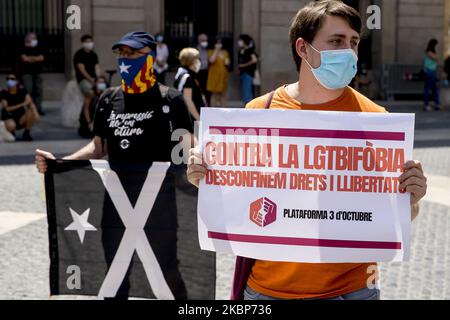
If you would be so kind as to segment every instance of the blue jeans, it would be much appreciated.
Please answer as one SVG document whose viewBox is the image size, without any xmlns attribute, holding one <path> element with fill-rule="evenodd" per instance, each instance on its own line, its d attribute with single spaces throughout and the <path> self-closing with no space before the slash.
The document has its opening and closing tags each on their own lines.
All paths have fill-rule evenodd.
<svg viewBox="0 0 450 320">
<path fill-rule="evenodd" d="M 244 103 L 246 104 L 253 100 L 253 77 L 247 73 L 242 73 L 240 76 L 241 96 Z"/>
<path fill-rule="evenodd" d="M 375 288 L 374 289 L 364 288 L 363 289 L 336 297 L 323 299 L 304 299 L 307 300 L 380 300 L 380 290 Z M 259 293 L 247 286 L 247 287 L 244 293 L 244 300 L 248 300 L 252 301 L 257 300 L 283 300 L 285 299 L 276 298 L 264 295 Z"/>
<path fill-rule="evenodd" d="M 432 95 L 432 99 L 434 100 L 436 108 L 440 103 L 439 95 L 438 82 L 436 72 L 426 72 L 425 74 L 425 78 L 424 99 L 424 106 L 428 106 L 430 98 L 429 94 L 431 90 Z"/>
</svg>

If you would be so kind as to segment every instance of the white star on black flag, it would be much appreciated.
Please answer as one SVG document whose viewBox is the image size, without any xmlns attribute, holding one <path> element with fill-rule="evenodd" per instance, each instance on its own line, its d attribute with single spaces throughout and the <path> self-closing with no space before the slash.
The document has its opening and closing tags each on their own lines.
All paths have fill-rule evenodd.
<svg viewBox="0 0 450 320">
<path fill-rule="evenodd" d="M 89 215 L 90 213 L 90 209 L 87 209 L 81 216 L 76 212 L 73 209 L 69 208 L 71 215 L 73 219 L 73 223 L 68 226 L 65 230 L 68 231 L 77 231 L 78 235 L 80 239 L 81 243 L 83 243 L 86 231 L 97 231 L 97 229 L 88 222 Z"/>
</svg>

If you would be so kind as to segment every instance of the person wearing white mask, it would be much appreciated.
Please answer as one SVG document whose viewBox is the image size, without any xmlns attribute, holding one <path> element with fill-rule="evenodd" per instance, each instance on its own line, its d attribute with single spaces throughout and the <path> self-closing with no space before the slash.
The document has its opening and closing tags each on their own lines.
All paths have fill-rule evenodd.
<svg viewBox="0 0 450 320">
<path fill-rule="evenodd" d="M 106 77 L 102 75 L 101 75 L 96 78 L 96 83 L 94 87 L 93 86 L 94 96 L 89 107 L 89 116 L 93 119 L 95 115 L 95 110 L 98 103 L 102 95 L 108 88 L 108 83 Z M 81 131 L 90 132 L 94 131 L 93 130 L 94 123 L 93 122 L 89 124 L 85 120 L 85 118 L 84 113 L 81 113 L 79 119 L 80 127 Z"/>
<path fill-rule="evenodd" d="M 12 73 L 7 75 L 6 79 L 7 85 L 7 90 L 2 91 L 0 98 L 1 118 L 0 120 L 4 122 L 4 126 L 8 132 L 12 134 L 14 139 L 16 130 L 24 129 L 22 140 L 25 141 L 32 141 L 33 139 L 30 134 L 31 130 L 35 123 L 39 121 L 40 117 L 33 101 L 31 97 L 26 90 L 21 85 L 15 74 Z M 9 141 L 13 141 L 13 139 L 9 139 Z"/>
<path fill-rule="evenodd" d="M 185 48 L 179 53 L 179 58 L 181 66 L 178 70 L 176 75 L 174 84 L 175 88 L 182 92 L 189 111 L 194 121 L 199 121 L 202 107 L 207 107 L 207 102 L 198 79 L 198 75 L 201 69 L 200 52 L 194 48 Z"/>
<path fill-rule="evenodd" d="M 199 52 L 200 56 L 201 67 L 198 76 L 198 80 L 209 105 L 210 99 L 211 93 L 207 89 L 208 78 L 209 66 L 210 66 L 208 53 L 209 49 L 209 39 L 207 35 L 203 33 L 198 35 L 198 44 L 197 48 Z"/>
<path fill-rule="evenodd" d="M 43 116 L 45 114 L 42 107 L 43 85 L 42 75 L 43 67 L 43 63 L 45 59 L 44 55 L 39 43 L 36 32 L 29 32 L 25 38 L 25 44 L 21 56 L 21 71 L 23 84 L 25 88 L 30 94 L 36 105 L 39 115 Z"/>
<path fill-rule="evenodd" d="M 77 82 L 84 97 L 83 106 L 81 112 L 85 119 L 80 124 L 78 132 L 81 137 L 92 139 L 92 132 L 89 130 L 83 129 L 91 126 L 93 120 L 90 114 L 89 110 L 94 94 L 94 88 L 96 84 L 96 78 L 101 75 L 101 71 L 98 57 L 94 50 L 94 41 L 92 36 L 88 35 L 84 35 L 81 39 L 83 47 L 76 52 L 74 58 L 74 64 Z M 83 124 L 87 122 L 87 127 Z"/>
</svg>

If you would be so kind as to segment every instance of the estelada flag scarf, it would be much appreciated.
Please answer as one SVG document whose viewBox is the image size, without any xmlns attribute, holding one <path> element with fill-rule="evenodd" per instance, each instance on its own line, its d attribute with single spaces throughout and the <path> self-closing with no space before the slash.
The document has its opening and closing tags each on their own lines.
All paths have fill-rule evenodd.
<svg viewBox="0 0 450 320">
<path fill-rule="evenodd" d="M 122 89 L 124 93 L 131 94 L 140 94 L 145 92 L 152 88 L 156 83 L 156 78 L 154 72 L 154 57 L 151 53 L 147 55 L 137 59 L 119 59 L 120 72 L 122 77 Z"/>
</svg>

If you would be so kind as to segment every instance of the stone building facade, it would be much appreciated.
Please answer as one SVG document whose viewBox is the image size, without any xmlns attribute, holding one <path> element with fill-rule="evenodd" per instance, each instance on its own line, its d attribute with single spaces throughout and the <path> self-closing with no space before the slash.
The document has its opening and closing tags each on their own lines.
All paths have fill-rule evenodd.
<svg viewBox="0 0 450 320">
<path fill-rule="evenodd" d="M 344 1 L 359 10 L 365 20 L 372 15 L 367 13 L 367 8 L 372 5 L 377 5 L 381 10 L 381 29 L 367 30 L 365 34 L 365 52 L 361 53 L 373 71 L 377 81 L 381 81 L 382 66 L 390 63 L 421 64 L 427 42 L 432 38 L 436 38 L 440 42 L 439 51 L 443 59 L 448 47 L 450 0 L 357 0 L 355 1 Z M 261 60 L 262 92 L 266 92 L 280 85 L 296 80 L 297 76 L 288 41 L 288 32 L 291 19 L 309 0 L 218 0 L 217 11 L 210 13 L 217 17 L 215 26 L 210 27 L 222 34 L 229 34 L 236 40 L 240 33 L 247 33 L 254 37 Z M 165 21 L 171 14 L 172 7 L 167 8 L 168 0 L 70 0 L 65 2 L 81 6 L 83 27 L 80 32 L 71 31 L 66 33 L 66 53 L 73 53 L 79 46 L 79 36 L 84 33 L 91 33 L 95 36 L 96 47 L 105 69 L 115 68 L 115 61 L 110 52 L 110 44 L 127 31 L 141 29 L 154 33 L 164 31 L 166 27 Z M 67 74 L 71 72 L 70 59 L 71 55 L 67 54 Z M 192 1 L 194 6 L 202 6 L 201 1 Z M 236 89 L 231 98 L 237 98 Z M 237 52 L 233 47 L 234 56 Z"/>
<path fill-rule="evenodd" d="M 288 31 L 291 20 L 298 10 L 310 0 L 109 0 L 32 0 L 37 2 L 44 1 L 47 7 L 43 13 L 44 19 L 51 19 L 47 11 L 61 10 L 59 16 L 67 16 L 64 9 L 71 5 L 78 5 L 81 9 L 81 30 L 69 30 L 65 27 L 60 45 L 63 52 L 64 68 L 58 68 L 59 75 L 53 75 L 59 81 L 52 81 L 52 75 L 45 75 L 54 92 L 54 86 L 61 82 L 60 69 L 64 69 L 66 79 L 73 77 L 72 56 L 80 47 L 80 37 L 84 34 L 91 34 L 95 37 L 96 50 L 100 57 L 103 70 L 116 69 L 116 60 L 111 51 L 111 44 L 127 32 L 134 30 L 145 30 L 152 33 L 165 32 L 167 38 L 173 40 L 172 51 L 172 63 L 176 62 L 176 54 L 183 45 L 192 45 L 198 32 L 205 32 L 212 35 L 218 34 L 227 38 L 228 48 L 235 60 L 237 55 L 236 44 L 239 34 L 244 33 L 250 34 L 255 40 L 257 51 L 261 59 L 260 68 L 262 80 L 261 93 L 267 92 L 280 85 L 296 80 L 297 76 L 288 41 Z M 343 0 L 361 12 L 366 22 L 368 17 L 367 8 L 373 4 L 381 8 L 381 28 L 366 31 L 360 54 L 360 60 L 372 70 L 377 83 L 381 83 L 384 65 L 393 63 L 421 65 L 428 39 L 435 38 L 440 42 L 438 48 L 442 62 L 447 54 L 449 44 L 450 0 Z M 230 99 L 235 101 L 239 98 L 237 73 L 230 72 L 231 82 Z M 2 21 L 6 21 L 0 13 L 0 38 L 13 30 L 8 26 L 2 26 Z M 21 27 L 20 32 L 32 31 Z M 48 5 L 54 2 L 57 9 Z"/>
</svg>

